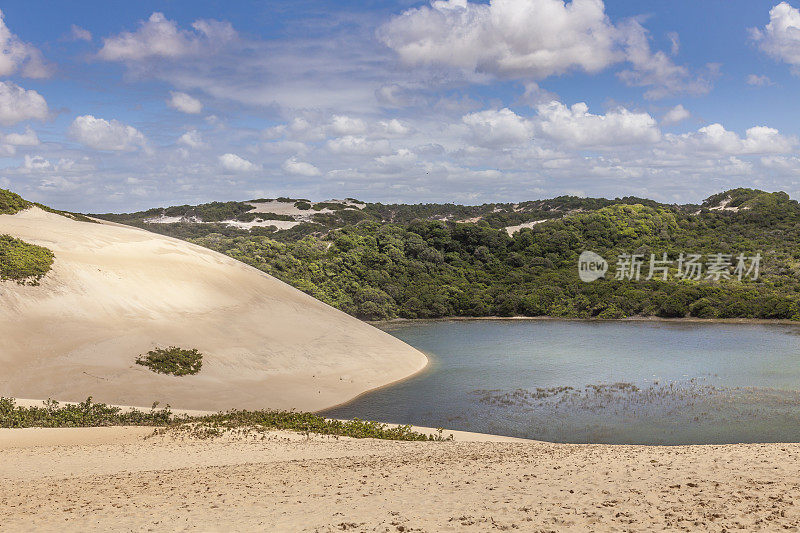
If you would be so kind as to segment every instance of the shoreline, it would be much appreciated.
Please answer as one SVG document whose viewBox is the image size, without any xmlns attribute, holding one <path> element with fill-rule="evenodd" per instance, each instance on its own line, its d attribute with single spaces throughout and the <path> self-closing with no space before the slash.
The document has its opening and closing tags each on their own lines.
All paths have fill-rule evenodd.
<svg viewBox="0 0 800 533">
<path fill-rule="evenodd" d="M 639 316 L 614 319 L 558 317 L 546 316 L 527 317 L 518 315 L 509 317 L 497 316 L 472 317 L 454 316 L 431 318 L 399 318 L 377 321 L 364 321 L 374 326 L 420 322 L 469 321 L 538 321 L 601 322 L 605 323 L 626 322 L 645 323 L 649 322 L 674 323 L 727 324 L 758 325 L 789 325 L 800 326 L 800 321 L 785 319 L 726 318 L 711 318 L 711 319 L 692 317 L 669 318 L 652 316 Z"/>
</svg>

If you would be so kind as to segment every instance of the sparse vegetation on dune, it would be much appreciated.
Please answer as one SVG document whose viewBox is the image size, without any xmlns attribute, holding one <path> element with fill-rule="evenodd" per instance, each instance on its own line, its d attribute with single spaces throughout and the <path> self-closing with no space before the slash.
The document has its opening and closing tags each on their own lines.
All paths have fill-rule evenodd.
<svg viewBox="0 0 800 533">
<path fill-rule="evenodd" d="M 13 280 L 20 284 L 37 285 L 42 278 L 51 269 L 54 259 L 54 255 L 52 251 L 46 248 L 28 243 L 7 235 L 0 235 L 0 281 Z"/>
<path fill-rule="evenodd" d="M 121 408 L 93 402 L 91 397 L 79 404 L 64 404 L 51 400 L 44 401 L 41 407 L 25 407 L 16 405 L 15 399 L 0 397 L 0 428 L 46 427 L 50 428 L 71 427 L 134 426 L 153 426 L 158 428 L 154 434 L 172 434 L 197 438 L 209 438 L 231 433 L 237 434 L 248 433 L 259 434 L 271 430 L 285 430 L 326 435 L 409 441 L 428 441 L 451 440 L 451 436 L 445 437 L 440 429 L 436 434 L 428 435 L 414 431 L 410 426 L 392 426 L 376 422 L 357 420 L 343 421 L 326 419 L 316 414 L 305 412 L 267 410 L 252 411 L 235 410 L 204 416 L 175 415 L 169 407 L 157 408 L 157 403 L 148 411 Z"/>
<path fill-rule="evenodd" d="M 136 361 L 136 364 L 148 367 L 152 371 L 158 373 L 176 376 L 193 375 L 198 373 L 202 367 L 202 354 L 196 349 L 185 349 L 173 346 L 166 348 L 158 348 L 138 357 Z"/>
<path fill-rule="evenodd" d="M 0 189 L 0 214 L 14 214 L 25 209 L 29 208 L 32 204 L 24 199 L 20 196 L 10 191 L 4 189 Z"/>
</svg>

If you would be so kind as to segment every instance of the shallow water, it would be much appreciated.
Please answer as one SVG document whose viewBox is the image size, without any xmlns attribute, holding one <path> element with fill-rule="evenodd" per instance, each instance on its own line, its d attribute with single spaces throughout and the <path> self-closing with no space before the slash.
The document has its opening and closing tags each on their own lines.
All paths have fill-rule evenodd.
<svg viewBox="0 0 800 533">
<path fill-rule="evenodd" d="M 431 363 L 425 372 L 399 384 L 369 393 L 350 403 L 324 412 L 328 416 L 369 419 L 498 434 L 559 442 L 588 443 L 694 444 L 744 442 L 800 442 L 800 326 L 784 325 L 699 324 L 695 323 L 546 321 L 530 320 L 498 321 L 474 320 L 417 322 L 385 325 L 383 329 L 429 355 Z"/>
</svg>

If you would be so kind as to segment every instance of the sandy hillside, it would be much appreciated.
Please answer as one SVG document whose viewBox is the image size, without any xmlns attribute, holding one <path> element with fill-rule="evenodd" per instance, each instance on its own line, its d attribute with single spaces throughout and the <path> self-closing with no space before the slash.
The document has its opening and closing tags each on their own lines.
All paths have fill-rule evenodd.
<svg viewBox="0 0 800 533">
<path fill-rule="evenodd" d="M 149 407 L 155 400 L 177 408 L 215 410 L 234 408 L 293 408 L 313 410 L 341 403 L 367 390 L 413 374 L 427 363 L 424 355 L 395 338 L 326 305 L 261 272 L 225 256 L 181 241 L 125 226 L 79 222 L 35 208 L 13 215 L 0 215 L 0 232 L 49 248 L 56 254 L 53 269 L 36 288 L 9 282 L 0 283 L 0 396 L 81 401 L 91 394 L 96 401 Z M 134 362 L 137 356 L 153 348 L 171 345 L 199 349 L 204 355 L 202 372 L 195 376 L 174 377 L 156 374 Z"/>
<path fill-rule="evenodd" d="M 0 430 L 0 438 L 18 443 L 0 450 L 0 518 L 5 530 L 70 531 L 366 531 L 714 531 L 796 531 L 800 525 L 800 444 L 785 444 L 657 447 L 496 442 L 398 442 L 325 437 L 273 432 L 263 440 L 178 440 L 163 436 L 141 440 L 150 430 L 138 428 L 92 428 L 64 430 Z M 43 432 L 35 439 L 44 446 L 32 448 L 26 433 Z"/>
</svg>

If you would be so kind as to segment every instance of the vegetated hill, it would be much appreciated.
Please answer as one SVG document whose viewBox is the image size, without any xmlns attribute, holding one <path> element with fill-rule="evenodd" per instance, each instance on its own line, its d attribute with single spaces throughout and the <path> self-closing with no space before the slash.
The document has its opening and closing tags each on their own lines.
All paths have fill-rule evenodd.
<svg viewBox="0 0 800 533">
<path fill-rule="evenodd" d="M 353 224 L 339 219 L 327 226 L 301 227 L 265 234 L 211 227 L 201 232 L 196 226 L 159 224 L 159 230 L 224 253 L 271 274 L 329 304 L 363 319 L 422 318 L 453 316 L 540 316 L 617 318 L 633 316 L 800 319 L 800 204 L 781 193 L 736 188 L 710 197 L 701 205 L 668 205 L 640 198 L 600 199 L 565 197 L 515 204 L 486 204 L 478 207 L 447 204 L 396 205 L 366 204 L 358 210 L 365 218 Z M 586 249 L 601 254 L 611 265 L 606 277 L 590 283 L 579 281 L 577 266 L 578 255 Z M 614 279 L 619 253 L 642 254 L 641 279 Z M 700 254 L 703 270 L 699 279 L 682 279 L 676 271 L 680 254 Z M 647 281 L 651 253 L 659 261 L 665 252 L 673 262 L 665 282 L 659 273 Z M 736 276 L 737 256 L 743 254 L 748 269 L 760 252 L 759 278 Z M 718 280 L 707 278 L 707 269 L 717 253 L 732 263 Z M 521 221 L 544 221 L 510 234 L 504 228 Z"/>
</svg>

